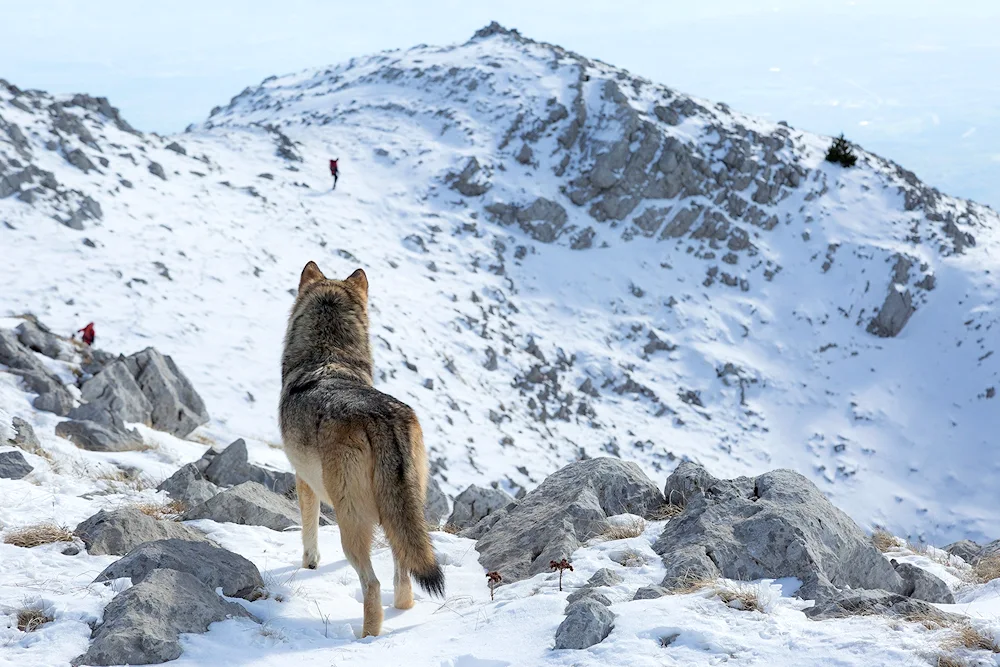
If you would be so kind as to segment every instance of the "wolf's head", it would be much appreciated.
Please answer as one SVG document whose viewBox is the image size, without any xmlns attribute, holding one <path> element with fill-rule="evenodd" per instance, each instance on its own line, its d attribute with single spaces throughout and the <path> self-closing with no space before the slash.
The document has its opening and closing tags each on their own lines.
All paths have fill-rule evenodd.
<svg viewBox="0 0 1000 667">
<path fill-rule="evenodd" d="M 283 374 L 298 369 L 334 364 L 354 369 L 371 381 L 371 356 L 369 344 L 368 299 L 368 282 L 364 270 L 358 269 L 344 280 L 328 279 L 314 262 L 309 261 L 301 273 L 297 297 L 289 318 L 285 341 L 285 351 L 283 361 Z"/>
</svg>

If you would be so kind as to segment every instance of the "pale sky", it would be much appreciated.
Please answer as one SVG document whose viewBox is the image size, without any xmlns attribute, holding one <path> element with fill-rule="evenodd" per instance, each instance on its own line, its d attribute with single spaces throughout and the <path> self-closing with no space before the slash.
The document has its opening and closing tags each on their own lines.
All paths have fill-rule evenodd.
<svg viewBox="0 0 1000 667">
<path fill-rule="evenodd" d="M 130 0 L 4 2 L 5 36 L 0 42 L 0 76 L 21 87 L 107 96 L 139 130 L 171 133 L 204 119 L 212 108 L 268 76 L 331 64 L 386 49 L 463 42 L 493 19 L 532 38 L 553 43 L 621 67 L 676 89 L 816 132 L 846 135 L 866 148 L 897 161 L 949 194 L 971 197 L 1000 209 L 1000 14 L 999 0 L 700 0 L 696 2 L 632 0 L 554 2 L 514 0 L 496 3 L 425 0 L 420 2 L 284 0 L 280 2 L 213 0 L 174 0 L 154 4 Z"/>
</svg>

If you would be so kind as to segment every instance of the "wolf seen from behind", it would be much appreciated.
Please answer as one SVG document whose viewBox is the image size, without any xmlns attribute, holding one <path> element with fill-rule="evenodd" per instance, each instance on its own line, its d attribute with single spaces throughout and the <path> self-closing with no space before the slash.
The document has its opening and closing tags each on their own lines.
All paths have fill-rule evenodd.
<svg viewBox="0 0 1000 667">
<path fill-rule="evenodd" d="M 297 297 L 290 314 L 283 351 L 280 424 L 285 452 L 295 469 L 303 529 L 303 567 L 316 568 L 319 562 L 318 529 L 320 502 L 325 500 L 335 508 L 345 555 L 358 574 L 364 598 L 363 636 L 379 635 L 383 618 L 379 583 L 371 564 L 370 550 L 375 526 L 381 523 L 391 548 L 395 564 L 394 607 L 406 610 L 414 605 L 410 574 L 427 593 L 444 597 L 444 576 L 432 548 L 424 517 L 428 469 L 421 428 L 412 408 L 373 387 L 373 363 L 369 344 L 368 281 L 360 268 L 344 280 L 327 279 L 313 261 L 302 270 Z"/>
</svg>

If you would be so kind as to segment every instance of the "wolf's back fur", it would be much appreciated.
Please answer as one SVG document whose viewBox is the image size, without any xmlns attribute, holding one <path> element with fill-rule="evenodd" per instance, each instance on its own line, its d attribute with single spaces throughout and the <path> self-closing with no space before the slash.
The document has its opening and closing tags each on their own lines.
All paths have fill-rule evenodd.
<svg viewBox="0 0 1000 667">
<path fill-rule="evenodd" d="M 282 389 L 280 401 L 280 422 L 285 450 L 306 493 L 299 492 L 303 513 L 303 541 L 307 542 L 307 514 L 311 509 L 302 498 L 311 491 L 334 506 L 344 539 L 345 551 L 357 570 L 363 544 L 348 545 L 353 530 L 363 543 L 376 522 L 383 526 L 397 563 L 397 571 L 412 572 L 423 590 L 443 596 L 444 577 L 432 549 L 423 514 L 426 493 L 427 463 L 420 425 L 412 408 L 372 387 L 372 359 L 369 344 L 366 277 L 360 269 L 345 281 L 327 280 L 311 261 L 303 271 L 298 296 L 289 319 L 282 362 Z M 306 565 L 316 566 L 309 562 L 309 547 L 306 543 Z M 409 587 L 408 574 L 403 587 Z"/>
</svg>

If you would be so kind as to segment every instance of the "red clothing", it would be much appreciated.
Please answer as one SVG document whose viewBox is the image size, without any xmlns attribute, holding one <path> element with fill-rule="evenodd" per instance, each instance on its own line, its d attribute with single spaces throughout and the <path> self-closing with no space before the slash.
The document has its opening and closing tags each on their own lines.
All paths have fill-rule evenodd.
<svg viewBox="0 0 1000 667">
<path fill-rule="evenodd" d="M 82 333 L 82 339 L 85 344 L 89 346 L 92 345 L 95 339 L 94 323 L 92 322 L 87 324 L 84 328 L 78 330 L 78 333 Z"/>
<path fill-rule="evenodd" d="M 339 171 L 338 164 L 338 160 L 330 160 L 330 169 L 331 175 L 337 176 Z"/>
</svg>

